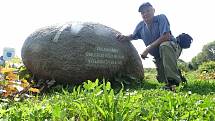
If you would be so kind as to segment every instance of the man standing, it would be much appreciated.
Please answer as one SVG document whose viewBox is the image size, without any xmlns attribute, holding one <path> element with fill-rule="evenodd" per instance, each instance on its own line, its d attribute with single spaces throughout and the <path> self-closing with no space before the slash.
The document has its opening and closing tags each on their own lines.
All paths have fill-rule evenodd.
<svg viewBox="0 0 215 121">
<path fill-rule="evenodd" d="M 140 6 L 138 11 L 140 12 L 143 19 L 143 21 L 139 22 L 134 31 L 133 34 L 126 36 L 122 35 L 118 35 L 117 38 L 120 41 L 128 41 L 132 40 L 141 39 L 143 40 L 146 46 L 146 48 L 141 55 L 141 59 L 145 59 L 149 53 L 150 54 L 155 57 L 154 58 L 154 62 L 156 66 L 157 72 L 157 80 L 160 82 L 165 82 L 166 84 L 165 89 L 175 90 L 174 89 L 174 87 L 180 85 L 178 84 L 182 81 L 181 80 L 177 65 L 177 60 L 180 54 L 182 49 L 180 47 L 177 43 L 175 38 L 174 37 L 171 33 L 170 26 L 169 22 L 167 18 L 164 14 L 154 16 L 155 10 L 152 5 L 148 2 L 147 2 L 145 3 L 144 3 Z"/>
</svg>

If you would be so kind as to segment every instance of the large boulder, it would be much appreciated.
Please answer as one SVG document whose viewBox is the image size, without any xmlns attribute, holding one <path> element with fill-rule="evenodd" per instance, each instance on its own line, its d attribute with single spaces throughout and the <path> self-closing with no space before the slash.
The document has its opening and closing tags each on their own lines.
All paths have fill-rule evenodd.
<svg viewBox="0 0 215 121">
<path fill-rule="evenodd" d="M 74 23 L 69 23 L 59 26 L 49 26 L 38 30 L 29 36 L 25 41 L 23 45 L 21 54 L 24 65 L 33 73 L 35 77 L 42 79 L 54 79 L 58 82 L 63 83 L 78 83 L 88 79 L 93 80 L 97 78 L 111 78 L 119 74 L 132 76 L 138 78 L 142 78 L 144 73 L 142 63 L 140 58 L 136 50 L 133 45 L 129 42 L 121 42 L 117 41 L 116 36 L 119 32 L 113 29 L 103 25 L 95 23 L 84 23 L 72 22 Z"/>
</svg>

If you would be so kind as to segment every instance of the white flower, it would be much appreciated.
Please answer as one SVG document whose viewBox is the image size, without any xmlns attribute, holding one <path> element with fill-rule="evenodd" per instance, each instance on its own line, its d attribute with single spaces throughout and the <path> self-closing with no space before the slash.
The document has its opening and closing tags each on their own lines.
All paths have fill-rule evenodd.
<svg viewBox="0 0 215 121">
<path fill-rule="evenodd" d="M 198 105 L 204 102 L 202 101 L 204 100 L 199 100 L 194 104 Z"/>
<path fill-rule="evenodd" d="M 96 96 L 100 95 L 103 91 L 102 89 L 101 91 L 96 94 Z"/>
<path fill-rule="evenodd" d="M 6 92 L 6 90 L 0 89 L 0 94 L 2 94 L 2 93 Z"/>
<path fill-rule="evenodd" d="M 19 91 L 19 92 L 23 90 L 24 88 L 18 85 L 13 86 Z"/>
<path fill-rule="evenodd" d="M 128 92 L 125 94 L 126 96 L 130 95 L 134 95 L 138 92 L 136 91 L 132 91 L 134 92 Z"/>
</svg>

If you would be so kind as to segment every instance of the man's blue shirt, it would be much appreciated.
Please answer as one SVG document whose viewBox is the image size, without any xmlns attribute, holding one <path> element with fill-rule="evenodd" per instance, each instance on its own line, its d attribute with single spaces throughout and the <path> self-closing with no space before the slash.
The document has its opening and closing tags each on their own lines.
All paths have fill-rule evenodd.
<svg viewBox="0 0 215 121">
<path fill-rule="evenodd" d="M 167 18 L 164 14 L 160 14 L 162 15 L 158 15 L 153 17 L 153 21 L 150 27 L 148 28 L 146 24 L 142 21 L 137 25 L 133 33 L 133 39 L 142 39 L 147 47 L 149 45 L 156 40 L 165 33 L 168 32 L 170 32 L 171 34 L 170 26 L 169 22 Z M 159 57 L 159 49 L 158 47 L 153 49 L 149 52 L 149 53 L 155 57 Z M 175 38 L 172 36 L 173 39 L 170 40 L 172 40 Z"/>
</svg>

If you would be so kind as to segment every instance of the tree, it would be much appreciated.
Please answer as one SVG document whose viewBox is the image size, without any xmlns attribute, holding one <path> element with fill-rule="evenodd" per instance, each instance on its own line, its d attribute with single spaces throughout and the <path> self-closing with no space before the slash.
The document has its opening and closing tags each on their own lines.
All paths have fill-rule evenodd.
<svg viewBox="0 0 215 121">
<path fill-rule="evenodd" d="M 215 41 L 214 41 L 210 43 L 209 43 L 203 47 L 202 52 L 205 53 L 205 58 L 206 60 L 215 61 Z"/>
<path fill-rule="evenodd" d="M 196 56 L 193 58 L 191 62 L 192 62 L 193 69 L 197 69 L 199 65 L 200 65 L 204 62 L 211 61 L 215 61 L 215 41 L 214 41 L 212 42 L 211 42 L 203 46 L 202 52 L 201 52 Z"/>
</svg>

